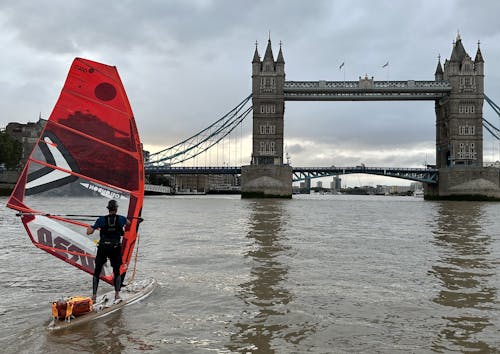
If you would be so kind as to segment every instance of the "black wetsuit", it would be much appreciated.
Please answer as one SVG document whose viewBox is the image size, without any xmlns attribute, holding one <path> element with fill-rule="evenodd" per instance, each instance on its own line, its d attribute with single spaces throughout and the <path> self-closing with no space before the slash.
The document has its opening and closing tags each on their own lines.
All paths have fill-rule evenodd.
<svg viewBox="0 0 500 354">
<path fill-rule="evenodd" d="M 93 294 L 96 295 L 99 281 L 99 277 L 103 266 L 109 258 L 114 274 L 114 287 L 116 292 L 120 291 L 121 284 L 120 267 L 122 263 L 121 248 L 121 237 L 124 233 L 123 229 L 122 220 L 125 218 L 115 214 L 112 214 L 102 217 L 104 220 L 100 220 L 104 225 L 100 225 L 100 239 L 95 260 L 95 268 L 93 278 Z M 96 225 L 99 223 L 99 219 L 96 223 Z"/>
</svg>

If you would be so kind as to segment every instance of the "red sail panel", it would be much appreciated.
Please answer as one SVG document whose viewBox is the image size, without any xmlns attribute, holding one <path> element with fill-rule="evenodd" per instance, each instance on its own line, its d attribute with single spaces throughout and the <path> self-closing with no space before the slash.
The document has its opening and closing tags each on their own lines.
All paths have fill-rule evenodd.
<svg viewBox="0 0 500 354">
<path fill-rule="evenodd" d="M 95 214 L 103 210 L 109 199 L 118 199 L 121 213 L 126 212 L 132 224 L 126 230 L 123 241 L 123 258 L 122 273 L 126 271 L 136 242 L 138 221 L 142 208 L 144 192 L 144 165 L 141 145 L 132 111 L 127 96 L 115 67 L 76 57 L 73 62 L 59 98 L 6 206 L 26 214 L 21 219 L 30 238 L 36 246 L 80 269 L 92 273 L 96 251 L 95 240 L 88 237 L 85 232 L 89 220 L 83 222 L 67 216 L 87 214 L 89 210 L 96 210 Z M 112 285 L 112 274 L 110 269 L 105 269 L 100 277 Z M 61 196 L 66 201 L 76 199 L 71 203 L 59 203 Z"/>
</svg>

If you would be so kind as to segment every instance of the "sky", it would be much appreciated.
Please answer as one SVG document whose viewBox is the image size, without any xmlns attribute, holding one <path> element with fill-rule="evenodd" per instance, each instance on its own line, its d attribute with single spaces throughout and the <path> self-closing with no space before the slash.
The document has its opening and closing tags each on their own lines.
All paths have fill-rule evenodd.
<svg viewBox="0 0 500 354">
<path fill-rule="evenodd" d="M 466 51 L 474 59 L 479 40 L 485 64 L 485 93 L 500 106 L 500 28 L 497 17 L 500 12 L 500 1 L 426 0 L 407 1 L 381 0 L 300 1 L 296 0 L 200 0 L 138 1 L 54 0 L 45 2 L 0 0 L 0 66 L 0 129 L 13 121 L 23 123 L 49 117 L 74 57 L 81 57 L 117 66 L 133 109 L 141 138 L 147 150 L 155 152 L 191 136 L 217 120 L 251 93 L 251 62 L 256 44 L 262 58 L 270 36 L 276 58 L 281 41 L 287 81 L 331 81 L 354 80 L 366 75 L 377 80 L 433 80 L 439 54 L 443 61 L 451 55 L 453 42 L 459 33 Z M 418 167 L 435 162 L 435 115 L 433 102 L 286 102 L 285 121 L 285 145 L 292 166 L 353 166 Z M 234 145 L 232 160 L 223 150 L 214 162 L 216 152 L 192 164 L 249 164 L 251 145 L 251 115 L 235 137 L 226 144 L 228 150 Z M 500 144 L 484 131 L 484 161 L 500 160 Z M 357 175 L 343 178 L 353 184 L 378 184 L 381 179 Z M 485 102 L 484 117 L 499 127 L 499 118 Z M 392 184 L 408 184 L 401 180 Z"/>
</svg>

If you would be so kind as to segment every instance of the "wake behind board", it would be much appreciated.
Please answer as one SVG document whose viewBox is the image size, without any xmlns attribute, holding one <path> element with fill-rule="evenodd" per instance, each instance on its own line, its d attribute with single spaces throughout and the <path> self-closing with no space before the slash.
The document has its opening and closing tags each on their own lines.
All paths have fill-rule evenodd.
<svg viewBox="0 0 500 354">
<path fill-rule="evenodd" d="M 133 304 L 148 297 L 153 292 L 157 285 L 156 279 L 151 278 L 138 282 L 134 282 L 122 288 L 120 295 L 122 300 L 118 303 L 114 303 L 114 290 L 97 297 L 93 311 L 83 315 L 73 318 L 68 322 L 61 320 L 52 320 L 48 326 L 48 330 L 58 330 L 65 329 L 91 321 L 106 316 L 119 310 L 126 306 Z"/>
</svg>

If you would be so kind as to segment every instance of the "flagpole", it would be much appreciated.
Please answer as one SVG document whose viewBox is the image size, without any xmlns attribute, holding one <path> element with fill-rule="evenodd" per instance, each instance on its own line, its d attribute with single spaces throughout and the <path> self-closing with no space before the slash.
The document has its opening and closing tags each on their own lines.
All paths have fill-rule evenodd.
<svg viewBox="0 0 500 354">
<path fill-rule="evenodd" d="M 344 84 L 345 87 L 345 60 L 340 64 L 339 69 L 340 70 L 344 71 L 343 72 L 343 76 Z"/>
<path fill-rule="evenodd" d="M 387 80 L 385 81 L 389 81 L 390 69 L 389 61 L 388 61 L 382 66 L 382 70 L 383 69 L 387 68 Z"/>
</svg>

